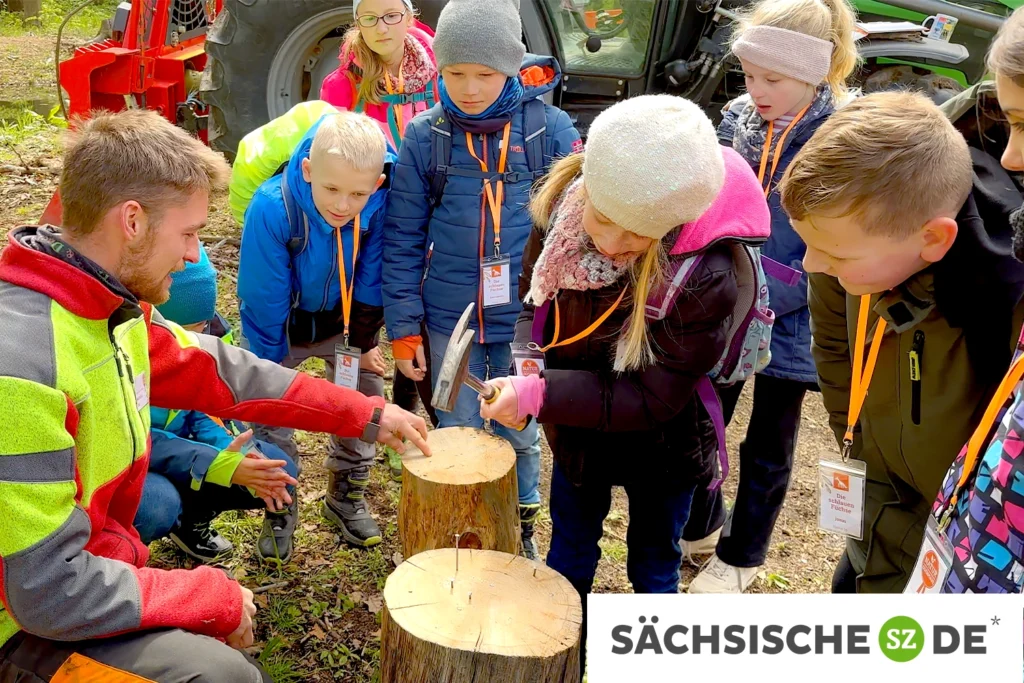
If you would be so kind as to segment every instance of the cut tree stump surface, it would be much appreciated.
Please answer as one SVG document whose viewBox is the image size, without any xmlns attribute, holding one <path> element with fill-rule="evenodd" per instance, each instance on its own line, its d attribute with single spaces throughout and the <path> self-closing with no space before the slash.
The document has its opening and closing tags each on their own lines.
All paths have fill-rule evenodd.
<svg viewBox="0 0 1024 683">
<path fill-rule="evenodd" d="M 446 549 L 427 551 L 404 561 L 388 579 L 385 586 L 382 640 L 382 680 L 388 683 L 411 681 L 579 681 L 579 651 L 582 617 L 580 598 L 566 578 L 544 565 L 506 552 Z"/>
<path fill-rule="evenodd" d="M 428 439 L 433 455 L 427 458 L 419 450 L 411 449 L 403 457 L 403 474 L 398 524 L 404 557 L 410 557 L 424 551 L 455 546 L 458 533 L 458 547 L 516 553 L 521 543 L 515 451 L 507 441 L 480 430 L 459 427 L 430 431 Z"/>
</svg>

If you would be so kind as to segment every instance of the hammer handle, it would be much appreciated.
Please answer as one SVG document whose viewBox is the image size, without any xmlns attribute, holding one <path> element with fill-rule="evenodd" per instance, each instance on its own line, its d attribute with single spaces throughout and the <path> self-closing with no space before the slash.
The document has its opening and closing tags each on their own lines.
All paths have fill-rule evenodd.
<svg viewBox="0 0 1024 683">
<path fill-rule="evenodd" d="M 465 384 L 481 395 L 488 404 L 492 403 L 498 398 L 500 391 L 496 388 L 484 382 L 472 374 L 467 374 L 465 380 Z"/>
</svg>

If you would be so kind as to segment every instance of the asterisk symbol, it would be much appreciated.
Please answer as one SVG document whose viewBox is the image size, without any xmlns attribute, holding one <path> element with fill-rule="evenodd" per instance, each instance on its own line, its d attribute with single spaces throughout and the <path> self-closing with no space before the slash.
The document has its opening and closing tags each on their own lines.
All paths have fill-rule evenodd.
<svg viewBox="0 0 1024 683">
<path fill-rule="evenodd" d="M 993 626 L 1001 624 L 1000 623 L 1001 619 L 998 617 L 994 617 L 990 620 Z"/>
</svg>

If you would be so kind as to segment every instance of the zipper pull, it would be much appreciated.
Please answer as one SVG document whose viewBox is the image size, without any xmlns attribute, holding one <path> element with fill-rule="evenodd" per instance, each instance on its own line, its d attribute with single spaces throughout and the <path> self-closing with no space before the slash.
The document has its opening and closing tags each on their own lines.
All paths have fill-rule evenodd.
<svg viewBox="0 0 1024 683">
<path fill-rule="evenodd" d="M 910 367 L 910 378 L 912 382 L 921 382 L 921 355 L 923 351 L 925 336 L 923 331 L 919 330 L 914 333 L 911 349 L 909 353 Z"/>
</svg>

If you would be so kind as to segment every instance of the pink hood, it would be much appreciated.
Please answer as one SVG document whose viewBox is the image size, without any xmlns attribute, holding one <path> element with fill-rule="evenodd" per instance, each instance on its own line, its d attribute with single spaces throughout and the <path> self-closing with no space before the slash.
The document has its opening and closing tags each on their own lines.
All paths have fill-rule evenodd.
<svg viewBox="0 0 1024 683">
<path fill-rule="evenodd" d="M 732 148 L 722 146 L 721 150 L 725 167 L 725 179 L 721 190 L 709 209 L 695 221 L 684 226 L 670 253 L 676 255 L 700 252 L 715 242 L 726 238 L 756 240 L 766 240 L 771 234 L 771 216 L 762 188 L 749 164 Z"/>
</svg>

